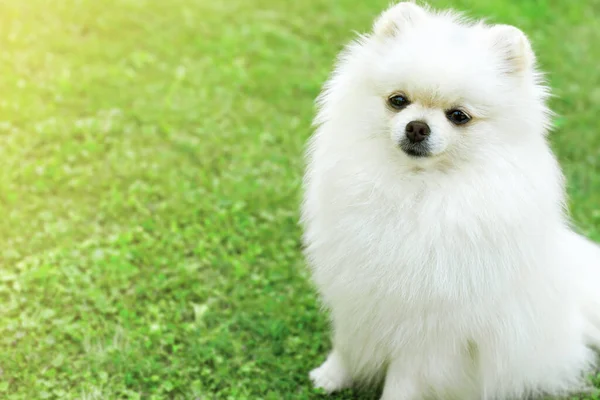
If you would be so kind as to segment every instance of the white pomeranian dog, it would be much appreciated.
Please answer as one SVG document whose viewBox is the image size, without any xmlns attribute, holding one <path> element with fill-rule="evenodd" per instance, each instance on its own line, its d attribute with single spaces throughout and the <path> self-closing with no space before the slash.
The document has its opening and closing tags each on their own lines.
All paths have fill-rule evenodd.
<svg viewBox="0 0 600 400">
<path fill-rule="evenodd" d="M 436 11 L 405 1 L 390 8 L 377 19 L 371 32 L 349 45 L 341 55 L 334 72 L 318 101 L 317 129 L 309 145 L 302 218 L 306 251 L 314 281 L 333 322 L 333 347 L 325 362 L 309 374 L 315 386 L 332 392 L 356 385 L 383 382 L 383 400 L 444 399 L 476 400 L 524 398 L 541 395 L 562 395 L 588 389 L 587 378 L 593 370 L 597 353 L 592 350 L 600 344 L 600 248 L 571 230 L 565 208 L 564 176 L 546 140 L 551 118 L 546 103 L 548 89 L 543 85 L 528 38 L 516 27 L 469 22 L 453 13 Z"/>
</svg>

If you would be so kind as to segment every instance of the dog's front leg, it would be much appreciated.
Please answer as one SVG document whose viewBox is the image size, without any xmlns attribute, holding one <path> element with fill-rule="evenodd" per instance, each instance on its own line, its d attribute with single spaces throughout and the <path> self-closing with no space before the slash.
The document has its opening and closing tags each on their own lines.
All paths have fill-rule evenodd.
<svg viewBox="0 0 600 400">
<path fill-rule="evenodd" d="M 380 400 L 420 400 L 422 397 L 422 390 L 420 382 L 412 376 L 411 371 L 406 371 L 406 364 L 398 360 L 393 360 L 388 367 L 385 378 L 383 394 Z"/>
<path fill-rule="evenodd" d="M 320 366 L 310 372 L 310 378 L 316 388 L 322 388 L 326 393 L 331 393 L 348 388 L 351 384 L 351 378 L 339 352 L 334 349 L 328 356 L 325 362 Z"/>
</svg>

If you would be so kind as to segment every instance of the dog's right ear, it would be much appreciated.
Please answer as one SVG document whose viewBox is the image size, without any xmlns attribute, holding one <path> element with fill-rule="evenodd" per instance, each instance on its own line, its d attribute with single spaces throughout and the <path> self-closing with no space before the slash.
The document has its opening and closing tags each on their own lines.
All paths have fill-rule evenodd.
<svg viewBox="0 0 600 400">
<path fill-rule="evenodd" d="M 382 13 L 376 20 L 373 27 L 373 31 L 375 36 L 384 38 L 394 36 L 410 25 L 416 23 L 421 19 L 426 17 L 426 11 L 415 3 L 414 1 L 404 1 L 392 6 Z"/>
<path fill-rule="evenodd" d="M 507 25 L 495 25 L 490 28 L 490 33 L 491 45 L 494 50 L 498 52 L 502 60 L 505 72 L 510 73 L 518 73 L 531 69 L 535 62 L 535 57 L 530 43 L 526 35 L 516 27 Z"/>
</svg>

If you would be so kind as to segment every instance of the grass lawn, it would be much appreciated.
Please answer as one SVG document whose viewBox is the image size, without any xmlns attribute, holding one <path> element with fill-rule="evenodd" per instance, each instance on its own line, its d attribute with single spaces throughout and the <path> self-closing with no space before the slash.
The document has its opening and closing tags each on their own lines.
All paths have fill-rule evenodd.
<svg viewBox="0 0 600 400">
<path fill-rule="evenodd" d="M 301 255 L 298 221 L 303 145 L 309 135 L 314 100 L 340 46 L 354 36 L 352 30 L 364 31 L 389 1 L 323 0 L 168 0 L 7 0 L 0 5 L 0 399 L 326 399 L 310 387 L 306 372 L 321 362 L 329 347 L 326 317 L 320 313 Z M 600 28 L 600 0 L 490 0 L 433 1 L 436 6 L 452 5 L 493 21 L 516 24 L 530 35 L 555 92 L 552 107 L 560 114 L 551 140 L 569 177 L 572 214 L 583 232 L 600 240 Z M 376 394 L 347 392 L 332 399 L 375 398 Z"/>
</svg>

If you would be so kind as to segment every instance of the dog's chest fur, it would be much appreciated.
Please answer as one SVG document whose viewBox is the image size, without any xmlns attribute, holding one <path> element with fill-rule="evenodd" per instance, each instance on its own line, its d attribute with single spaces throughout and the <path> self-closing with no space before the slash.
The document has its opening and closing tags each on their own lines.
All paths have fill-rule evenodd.
<svg viewBox="0 0 600 400">
<path fill-rule="evenodd" d="M 547 239 L 543 234 L 532 237 L 530 233 L 539 231 L 535 224 L 536 216 L 522 213 L 506 214 L 506 207 L 514 200 L 498 198 L 501 194 L 469 190 L 465 184 L 439 186 L 418 179 L 406 182 L 394 192 L 377 186 L 348 169 L 349 175 L 338 175 L 333 171 L 321 175 L 320 179 L 307 194 L 306 231 L 307 255 L 313 267 L 313 278 L 335 322 L 337 344 L 350 346 L 360 344 L 361 350 L 348 352 L 354 358 L 349 364 L 368 369 L 378 368 L 373 363 L 383 365 L 390 356 L 399 352 L 437 352 L 468 345 L 470 333 L 476 334 L 478 313 L 489 313 L 490 306 L 527 281 L 526 269 L 520 268 L 535 256 L 535 247 L 542 246 Z M 497 211 L 493 206 L 503 201 L 502 211 Z M 489 207 L 473 208 L 472 204 L 485 204 Z M 528 248 L 521 248 L 520 243 L 527 243 Z"/>
</svg>

